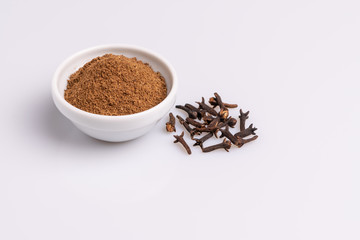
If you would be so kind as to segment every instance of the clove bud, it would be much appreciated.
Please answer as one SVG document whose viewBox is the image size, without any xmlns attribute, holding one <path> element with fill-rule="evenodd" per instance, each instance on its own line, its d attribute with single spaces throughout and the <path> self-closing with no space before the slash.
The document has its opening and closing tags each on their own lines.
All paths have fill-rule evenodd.
<svg viewBox="0 0 360 240">
<path fill-rule="evenodd" d="M 169 120 L 166 124 L 166 130 L 169 132 L 176 132 L 175 122 L 175 118 L 173 114 L 170 111 L 169 116 Z"/>
<path fill-rule="evenodd" d="M 201 147 L 203 152 L 209 152 L 214 151 L 214 150 L 223 148 L 228 152 L 231 147 L 231 142 L 228 140 L 224 139 L 223 142 L 218 144 L 203 148 L 201 144 L 200 147 Z"/>
</svg>

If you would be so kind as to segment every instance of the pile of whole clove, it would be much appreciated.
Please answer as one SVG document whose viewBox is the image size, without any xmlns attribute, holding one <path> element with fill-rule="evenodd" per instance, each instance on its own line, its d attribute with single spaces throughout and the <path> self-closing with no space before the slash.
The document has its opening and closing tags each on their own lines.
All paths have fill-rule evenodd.
<svg viewBox="0 0 360 240">
<path fill-rule="evenodd" d="M 249 111 L 243 112 L 241 108 L 239 117 L 240 123 L 240 131 L 234 134 L 230 132 L 229 128 L 234 128 L 238 120 L 229 115 L 229 108 L 237 108 L 238 104 L 232 104 L 224 103 L 218 93 L 214 93 L 214 97 L 209 98 L 209 104 L 211 105 L 206 104 L 203 97 L 201 102 L 197 102 L 198 108 L 190 104 L 180 105 L 176 105 L 176 108 L 180 109 L 186 112 L 188 116 L 184 119 L 178 115 L 176 116 L 179 122 L 190 135 L 191 139 L 195 141 L 194 146 L 200 146 L 203 152 L 210 152 L 217 149 L 224 149 L 228 152 L 232 145 L 240 148 L 245 144 L 257 139 L 259 137 L 254 133 L 257 129 L 251 124 L 246 128 L 245 123 L 249 116 Z M 184 138 L 184 131 L 179 135 L 174 135 L 175 139 L 174 143 L 180 142 L 189 155 L 191 154 L 191 150 Z M 176 132 L 175 122 L 175 118 L 173 114 L 169 112 L 169 122 L 166 123 L 166 130 L 169 132 Z M 213 137 L 218 138 L 218 132 L 222 133 L 219 137 L 225 139 L 220 143 L 215 145 L 204 147 L 204 142 Z"/>
</svg>

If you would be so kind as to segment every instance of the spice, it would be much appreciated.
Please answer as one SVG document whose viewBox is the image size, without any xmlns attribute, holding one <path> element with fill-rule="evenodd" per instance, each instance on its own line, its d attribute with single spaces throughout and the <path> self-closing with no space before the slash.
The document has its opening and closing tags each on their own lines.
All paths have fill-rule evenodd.
<svg viewBox="0 0 360 240">
<path fill-rule="evenodd" d="M 201 144 L 200 146 L 203 152 L 209 152 L 214 151 L 214 150 L 223 148 L 228 152 L 231 147 L 231 142 L 228 140 L 224 139 L 223 142 L 218 144 L 203 148 Z"/>
<path fill-rule="evenodd" d="M 245 124 L 247 118 L 248 120 L 249 111 L 248 111 L 244 113 L 242 110 L 243 109 L 240 109 L 240 113 L 239 117 L 240 121 L 240 131 L 246 130 L 245 129 Z"/>
<path fill-rule="evenodd" d="M 187 117 L 186 120 L 187 123 L 192 125 L 196 127 L 201 127 L 199 128 L 204 127 L 204 124 L 197 121 L 191 118 Z"/>
<path fill-rule="evenodd" d="M 214 118 L 207 126 L 200 128 L 195 128 L 196 131 L 201 132 L 214 132 L 218 129 L 218 125 L 220 121 L 220 118 L 218 117 Z"/>
<path fill-rule="evenodd" d="M 200 102 L 195 102 L 199 104 L 199 108 L 203 109 L 204 110 L 214 116 L 217 116 L 218 114 L 214 109 L 206 104 L 204 99 L 202 96 L 202 101 Z"/>
<path fill-rule="evenodd" d="M 237 136 L 241 138 L 246 137 L 250 135 L 254 135 L 256 130 L 258 129 L 254 127 L 253 128 L 253 124 L 249 124 L 251 125 L 247 128 L 235 134 L 235 136 Z"/>
<path fill-rule="evenodd" d="M 216 97 L 212 97 L 209 99 L 209 103 L 214 107 L 215 107 L 219 105 L 218 102 L 217 98 Z M 239 106 L 236 104 L 223 103 L 223 106 L 227 108 L 236 108 Z"/>
<path fill-rule="evenodd" d="M 189 126 L 188 122 L 185 121 L 181 116 L 177 115 L 176 117 L 177 117 L 179 121 L 189 133 L 191 136 L 192 137 L 196 134 L 200 135 L 199 134 L 201 133 L 195 131 L 195 129 L 193 129 Z"/>
<path fill-rule="evenodd" d="M 196 142 L 193 146 L 199 145 L 202 146 L 205 141 L 209 139 L 213 136 L 213 133 L 211 132 L 207 133 L 206 135 L 199 139 L 194 139 L 196 138 L 192 139 L 196 141 Z"/>
<path fill-rule="evenodd" d="M 215 97 L 219 107 L 220 107 L 220 111 L 219 114 L 221 119 L 223 120 L 228 118 L 229 114 L 229 110 L 227 109 L 222 101 L 222 100 L 219 94 L 218 93 L 214 93 Z"/>
<path fill-rule="evenodd" d="M 148 64 L 134 58 L 128 58 L 122 55 L 107 54 L 93 59 L 70 76 L 64 96 L 66 101 L 80 109 L 92 113 L 104 115 L 126 115 L 144 111 L 153 107 L 163 101 L 167 94 L 167 92 L 165 80 L 159 72 L 154 72 L 152 68 Z"/>
<path fill-rule="evenodd" d="M 195 119 L 197 116 L 197 112 L 193 111 L 189 108 L 185 106 L 179 105 L 174 106 L 179 109 L 183 110 L 188 113 L 189 117 L 193 119 Z"/>
<path fill-rule="evenodd" d="M 194 146 L 200 146 L 203 152 L 209 152 L 223 148 L 228 152 L 232 145 L 236 146 L 240 148 L 245 144 L 257 139 L 259 137 L 254 133 L 257 129 L 251 124 L 246 128 L 245 123 L 250 111 L 244 112 L 240 109 L 239 123 L 240 127 L 240 131 L 234 134 L 230 132 L 230 128 L 234 128 L 238 121 L 234 118 L 230 116 L 228 108 L 236 108 L 238 104 L 232 104 L 224 103 L 218 93 L 214 93 L 214 96 L 209 99 L 210 106 L 206 104 L 203 97 L 201 102 L 197 102 L 200 106 L 197 108 L 188 103 L 183 106 L 178 104 L 176 108 L 183 110 L 188 114 L 185 121 L 180 115 L 176 116 L 185 129 L 189 132 L 191 139 L 195 141 Z M 206 141 L 214 136 L 218 138 L 217 134 L 220 130 L 221 134 L 220 138 L 224 138 L 223 142 L 211 146 L 205 147 L 203 146 L 205 141 Z M 177 139 L 180 139 L 175 142 L 185 142 L 183 133 L 179 136 L 173 136 Z M 205 135 L 199 138 L 194 138 L 194 134 L 199 135 L 206 133 Z M 186 149 L 190 149 L 186 143 L 187 147 L 182 143 Z M 215 111 L 217 107 L 219 107 L 219 111 Z M 253 134 L 254 136 L 247 138 L 245 138 Z M 195 120 L 197 117 L 199 121 Z M 194 128 L 190 127 L 191 124 Z"/>
<path fill-rule="evenodd" d="M 173 114 L 171 113 L 169 113 L 169 122 L 166 123 L 166 130 L 169 132 L 176 132 L 175 122 L 175 118 Z"/>
<path fill-rule="evenodd" d="M 199 109 L 194 106 L 190 104 L 185 104 L 184 106 L 193 111 L 197 113 L 197 117 L 200 121 L 203 116 L 205 112 L 200 109 Z"/>
<path fill-rule="evenodd" d="M 182 145 L 190 156 L 191 152 L 191 149 L 190 148 L 183 138 L 184 134 L 184 130 L 181 134 L 182 135 L 174 135 L 174 136 L 176 140 L 175 139 L 174 143 L 180 142 L 179 143 L 183 144 Z"/>
<path fill-rule="evenodd" d="M 227 127 L 224 129 L 219 129 L 222 134 L 221 134 L 220 138 L 225 137 L 230 140 L 233 144 L 239 147 L 241 146 L 241 142 L 240 140 L 241 138 L 234 136 L 229 130 L 229 126 L 225 126 Z"/>
</svg>

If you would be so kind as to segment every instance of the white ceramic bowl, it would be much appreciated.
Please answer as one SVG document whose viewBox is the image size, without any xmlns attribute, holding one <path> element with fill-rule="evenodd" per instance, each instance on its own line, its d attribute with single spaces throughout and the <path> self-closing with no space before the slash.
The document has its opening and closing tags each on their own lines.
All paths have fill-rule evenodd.
<svg viewBox="0 0 360 240">
<path fill-rule="evenodd" d="M 177 77 L 173 68 L 164 58 L 153 52 L 139 47 L 124 45 L 118 45 L 106 45 L 90 48 L 79 52 L 68 58 L 59 66 L 54 75 L 52 85 L 52 95 L 54 103 L 61 113 L 69 119 L 80 130 L 90 136 L 101 140 L 113 142 L 120 142 L 134 139 L 143 135 L 152 129 L 156 123 L 168 113 L 175 103 L 177 87 Z M 68 103 L 64 98 L 64 94 L 69 76 L 86 63 L 96 57 L 101 56 L 108 53 L 122 55 L 129 57 L 136 57 L 137 59 L 150 64 L 154 71 L 159 71 L 165 79 L 167 87 L 167 97 L 160 103 L 154 107 L 145 111 L 129 115 L 113 116 L 100 115 L 87 112 L 77 108 Z"/>
</svg>

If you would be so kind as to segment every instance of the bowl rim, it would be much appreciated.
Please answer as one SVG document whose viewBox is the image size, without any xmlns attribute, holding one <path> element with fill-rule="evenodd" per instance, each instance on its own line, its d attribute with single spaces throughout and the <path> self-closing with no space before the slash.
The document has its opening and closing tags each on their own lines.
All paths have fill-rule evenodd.
<svg viewBox="0 0 360 240">
<path fill-rule="evenodd" d="M 53 76 L 52 83 L 52 94 L 56 101 L 60 104 L 65 107 L 69 110 L 83 117 L 94 119 L 94 120 L 107 121 L 132 120 L 145 117 L 157 111 L 171 103 L 176 96 L 178 86 L 178 82 L 177 77 L 175 70 L 171 64 L 162 56 L 155 52 L 146 48 L 133 45 L 125 44 L 104 44 L 84 49 L 75 53 L 64 60 L 57 68 Z M 65 100 L 64 96 L 61 96 L 60 92 L 58 88 L 58 83 L 60 79 L 60 74 L 66 66 L 71 65 L 70 62 L 75 58 L 77 58 L 89 52 L 91 52 L 109 49 L 124 49 L 136 51 L 141 52 L 154 58 L 167 68 L 171 76 L 172 81 L 171 88 L 168 93 L 166 97 L 160 103 L 153 107 L 144 111 L 132 114 L 111 116 L 113 115 L 104 115 L 92 113 L 82 110 L 72 105 Z"/>
</svg>

